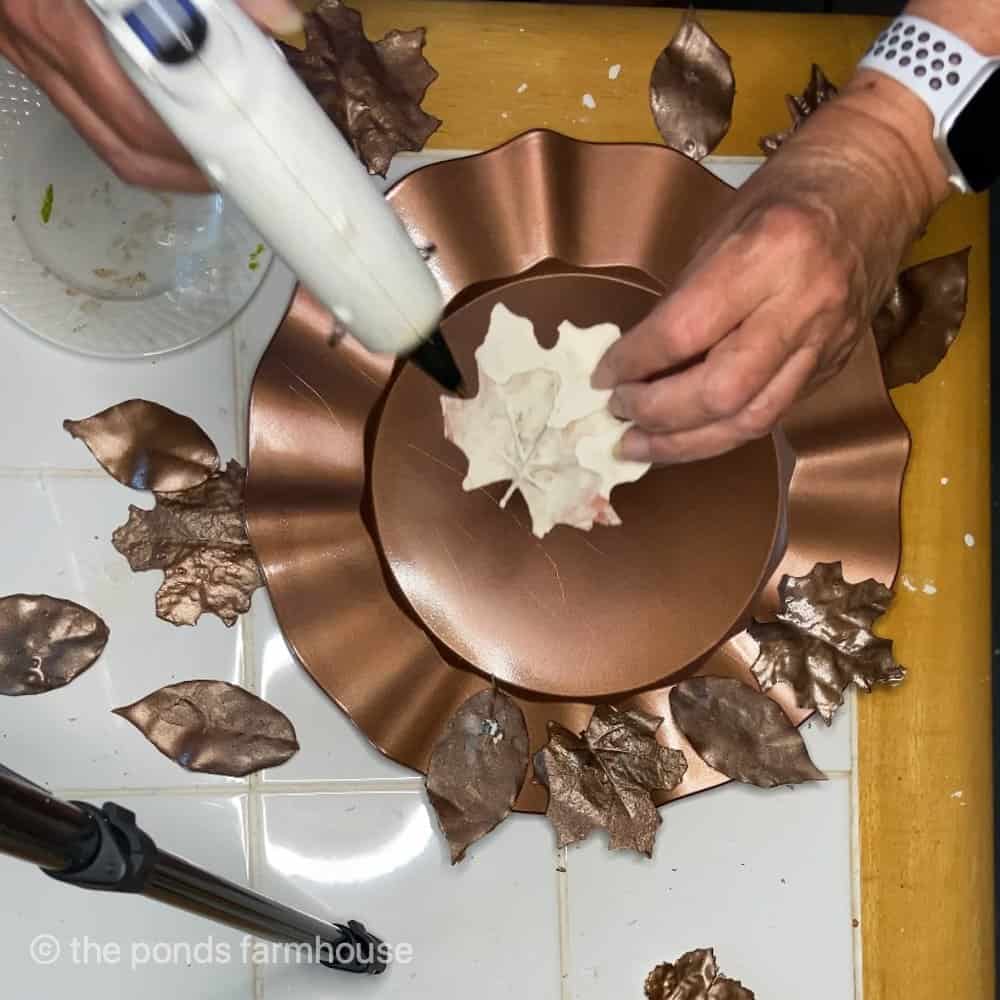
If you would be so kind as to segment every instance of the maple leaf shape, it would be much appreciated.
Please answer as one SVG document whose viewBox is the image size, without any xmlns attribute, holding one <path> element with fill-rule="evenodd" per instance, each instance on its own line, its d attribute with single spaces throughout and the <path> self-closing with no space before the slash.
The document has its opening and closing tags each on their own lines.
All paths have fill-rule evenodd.
<svg viewBox="0 0 1000 1000">
<path fill-rule="evenodd" d="M 199 487 L 176 493 L 156 493 L 157 506 L 150 511 L 130 505 L 128 522 L 115 530 L 112 541 L 115 548 L 127 558 L 133 572 L 162 569 L 165 579 L 156 596 L 156 615 L 176 625 L 194 625 L 205 612 L 216 614 L 229 627 L 250 607 L 252 592 L 264 583 L 246 532 L 243 507 L 244 469 L 232 460 L 224 472 L 215 474 Z"/>
<path fill-rule="evenodd" d="M 968 261 L 971 248 L 926 261 L 901 272 L 888 299 L 872 321 L 887 387 L 891 389 L 907 383 L 915 383 L 934 370 L 943 359 L 957 336 L 966 315 L 968 288 Z"/>
<path fill-rule="evenodd" d="M 755 1000 L 755 995 L 739 982 L 722 976 L 719 972 L 713 948 L 694 950 L 683 955 L 673 963 L 663 963 L 655 967 L 646 978 L 644 991 L 647 1000 Z"/>
<path fill-rule="evenodd" d="M 438 76 L 422 54 L 425 40 L 425 30 L 392 31 L 374 45 L 364 34 L 360 13 L 336 0 L 323 0 L 305 18 L 306 50 L 285 45 L 281 46 L 291 66 L 371 172 L 385 176 L 394 155 L 403 150 L 421 151 L 430 135 L 441 125 L 440 120 L 424 112 L 420 106 L 428 87 Z"/>
<path fill-rule="evenodd" d="M 684 754 L 657 743 L 655 735 L 663 720 L 636 709 L 620 712 L 608 704 L 597 706 L 586 731 L 578 736 L 551 720 L 548 725 L 548 743 L 534 756 L 534 769 L 539 781 L 549 789 L 548 817 L 557 832 L 559 847 L 584 839 L 595 829 L 606 829 L 609 834 L 609 849 L 630 849 L 650 856 L 661 819 L 650 793 L 674 788 L 682 779 L 687 768 Z"/>
<path fill-rule="evenodd" d="M 891 590 L 871 578 L 855 585 L 844 581 L 841 563 L 818 563 L 806 577 L 784 577 L 779 587 L 780 606 L 775 623 L 753 623 L 748 631 L 761 647 L 752 669 L 763 691 L 782 681 L 791 685 L 800 708 L 815 708 L 828 725 L 843 700 L 843 691 L 851 681 L 866 692 L 878 684 L 898 684 L 905 678 L 905 669 L 895 661 L 891 641 L 873 634 L 874 623 L 888 608 L 892 598 Z"/>
<path fill-rule="evenodd" d="M 825 75 L 822 69 L 813 63 L 809 83 L 800 96 L 786 95 L 786 104 L 793 123 L 788 129 L 767 135 L 761 138 L 759 145 L 766 156 L 772 155 L 822 104 L 837 96 L 839 90 Z"/>
<path fill-rule="evenodd" d="M 548 351 L 538 344 L 531 321 L 515 315 L 501 304 L 493 308 L 488 335 L 476 353 L 480 392 L 472 399 L 441 398 L 445 436 L 465 453 L 469 464 L 463 487 L 467 492 L 510 479 L 511 484 L 500 505 L 505 506 L 515 491 L 520 491 L 528 506 L 534 535 L 542 539 L 557 523 L 588 530 L 595 524 L 620 525 L 609 496 L 615 485 L 639 479 L 651 464 L 616 459 L 613 449 L 630 425 L 615 418 L 606 407 L 610 392 L 591 389 L 590 376 L 605 351 L 621 333 L 612 323 L 581 329 L 567 322 L 560 325 L 558 343 Z"/>
<path fill-rule="evenodd" d="M 523 713 L 514 701 L 494 686 L 472 696 L 463 703 L 449 721 L 431 756 L 426 781 L 428 794 L 449 844 L 453 864 L 461 860 L 467 848 L 492 830 L 509 815 L 523 783 L 529 760 L 529 737 Z"/>
</svg>

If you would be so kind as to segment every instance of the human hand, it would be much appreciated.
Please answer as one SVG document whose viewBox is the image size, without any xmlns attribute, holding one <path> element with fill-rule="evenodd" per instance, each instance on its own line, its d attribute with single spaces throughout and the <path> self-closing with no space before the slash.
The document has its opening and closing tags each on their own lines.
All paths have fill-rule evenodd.
<svg viewBox="0 0 1000 1000">
<path fill-rule="evenodd" d="M 796 399 L 839 371 L 890 290 L 904 252 L 947 191 L 947 180 L 931 139 L 929 116 L 919 100 L 886 76 L 861 73 L 840 98 L 820 109 L 741 189 L 730 208 L 706 236 L 672 292 L 644 320 L 610 349 L 594 373 L 594 387 L 615 389 L 610 405 L 614 414 L 637 423 L 621 441 L 623 457 L 665 463 L 707 458 L 769 433 Z"/>
<path fill-rule="evenodd" d="M 179 191 L 208 191 L 209 184 L 183 148 L 142 95 L 131 84 L 108 47 L 100 24 L 82 0 L 0 0 L 0 53 L 18 67 L 43 90 L 93 148 L 125 182 L 149 188 Z M 240 0 L 241 6 L 264 28 L 276 34 L 290 34 L 302 27 L 301 15 L 292 0 Z"/>
</svg>

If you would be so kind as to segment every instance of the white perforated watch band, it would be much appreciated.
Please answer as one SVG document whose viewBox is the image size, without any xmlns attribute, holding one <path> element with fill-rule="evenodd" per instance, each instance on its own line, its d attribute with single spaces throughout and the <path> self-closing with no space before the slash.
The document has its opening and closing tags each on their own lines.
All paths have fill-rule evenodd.
<svg viewBox="0 0 1000 1000">
<path fill-rule="evenodd" d="M 998 63 L 996 59 L 988 58 L 952 33 L 931 22 L 919 17 L 905 15 L 900 17 L 878 37 L 858 67 L 876 70 L 895 79 L 920 97 L 931 111 L 934 121 L 934 138 L 948 169 L 951 183 L 962 191 L 970 189 L 947 147 L 946 137 L 952 121 L 973 96 Z"/>
</svg>

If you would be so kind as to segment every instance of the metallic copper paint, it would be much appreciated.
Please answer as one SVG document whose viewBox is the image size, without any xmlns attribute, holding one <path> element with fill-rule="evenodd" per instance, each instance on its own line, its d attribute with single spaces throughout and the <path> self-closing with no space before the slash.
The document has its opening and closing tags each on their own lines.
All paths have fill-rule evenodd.
<svg viewBox="0 0 1000 1000">
<path fill-rule="evenodd" d="M 250 466 L 246 497 L 248 526 L 285 637 L 312 676 L 386 755 L 423 771 L 436 741 L 459 705 L 483 686 L 483 679 L 446 647 L 433 641 L 397 592 L 372 533 L 366 479 L 372 429 L 393 364 L 370 354 L 348 336 L 329 347 L 330 318 L 300 290 L 257 372 L 250 412 Z M 422 169 L 398 184 L 390 199 L 418 245 L 435 247 L 429 261 L 448 300 L 473 286 L 503 281 L 553 259 L 575 268 L 625 268 L 646 273 L 652 284 L 668 288 L 689 258 L 699 233 L 728 205 L 734 191 L 688 158 L 658 146 L 586 144 L 548 132 L 531 132 L 487 153 Z M 893 582 L 899 559 L 899 494 L 909 448 L 908 434 L 888 399 L 873 338 L 865 337 L 840 375 L 793 409 L 777 438 L 777 451 L 787 459 L 787 542 L 750 610 L 762 618 L 777 607 L 777 585 L 784 574 L 804 575 L 819 561 L 843 561 L 845 577 Z M 657 801 L 680 797 L 727 780 L 696 756 L 670 719 L 667 685 L 614 701 L 664 718 L 659 741 L 685 751 L 689 766 L 682 783 Z M 586 729 L 594 703 L 524 695 L 517 698 L 528 723 L 532 751 L 544 745 L 550 718 L 575 733 Z M 753 685 L 750 668 L 757 645 L 742 632 L 690 666 L 689 673 L 733 676 Z M 528 780 L 517 802 L 521 811 L 543 811 L 546 790 Z M 796 724 L 808 716 L 783 686 L 772 694 Z M 726 552 L 707 549 L 693 571 L 726 567 Z M 739 515 L 739 490 L 733 491 L 733 513 Z M 673 637 L 663 634 L 666 660 Z"/>
</svg>

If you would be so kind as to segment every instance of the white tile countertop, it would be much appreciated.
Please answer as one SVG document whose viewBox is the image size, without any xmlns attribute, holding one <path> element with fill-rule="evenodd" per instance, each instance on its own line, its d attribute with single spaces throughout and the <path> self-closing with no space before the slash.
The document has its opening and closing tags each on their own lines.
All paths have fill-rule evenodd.
<svg viewBox="0 0 1000 1000">
<path fill-rule="evenodd" d="M 106 618 L 112 638 L 99 663 L 67 687 L 35 697 L 0 698 L 0 762 L 67 798 L 122 803 L 163 849 L 327 920 L 358 919 L 390 943 L 409 946 L 408 958 L 380 978 L 363 978 L 251 953 L 238 933 L 147 899 L 90 893 L 51 881 L 27 864 L 0 856 L 0 936 L 4 941 L 5 974 L 0 996 L 16 1000 L 58 996 L 291 1000 L 337 997 L 623 1000 L 640 997 L 646 972 L 694 947 L 714 946 L 723 972 L 753 989 L 760 1000 L 801 1000 L 806 981 L 810 1000 L 847 1000 L 856 996 L 857 856 L 853 696 L 831 729 L 808 723 L 804 733 L 814 759 L 830 776 L 826 783 L 768 792 L 730 785 L 667 806 L 653 861 L 609 854 L 601 837 L 561 853 L 544 818 L 516 816 L 470 850 L 467 860 L 453 869 L 417 775 L 381 757 L 298 665 L 279 633 L 264 590 L 254 596 L 253 610 L 230 630 L 208 615 L 194 628 L 174 628 L 153 615 L 159 573 L 133 574 L 109 541 L 112 529 L 126 520 L 128 505 L 152 506 L 151 498 L 116 484 L 60 426 L 132 397 L 149 398 L 194 418 L 216 442 L 221 457 L 246 460 L 246 412 L 252 375 L 288 301 L 293 280 L 276 262 L 255 299 L 230 328 L 188 351 L 144 362 L 101 362 L 64 353 L 0 320 L 0 593 L 46 593 L 75 600 Z M 242 684 L 283 710 L 296 726 L 302 749 L 287 765 L 241 780 L 188 773 L 159 754 L 130 724 L 110 713 L 168 683 L 214 677 Z M 748 175 L 752 162 L 721 162 L 717 170 L 734 183 Z M 395 167 L 395 176 L 428 158 L 406 157 Z M 42 961 L 31 945 L 44 935 L 51 949 Z"/>
</svg>

